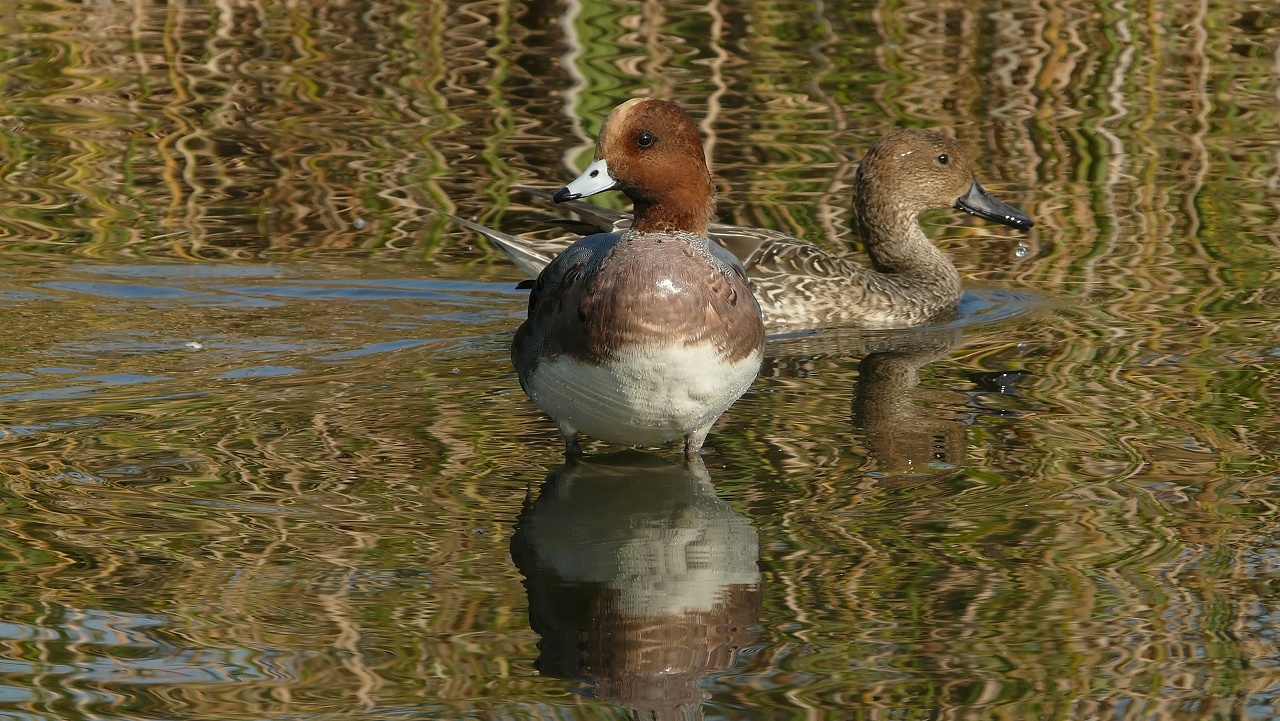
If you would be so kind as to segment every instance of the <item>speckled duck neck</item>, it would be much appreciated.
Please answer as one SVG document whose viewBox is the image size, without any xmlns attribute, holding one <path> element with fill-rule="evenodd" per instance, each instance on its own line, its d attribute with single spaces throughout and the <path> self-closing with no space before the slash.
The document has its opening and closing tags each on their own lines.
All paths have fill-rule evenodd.
<svg viewBox="0 0 1280 721">
<path fill-rule="evenodd" d="M 918 221 L 919 211 L 895 200 L 892 194 L 865 185 L 860 175 L 855 181 L 854 196 L 854 207 L 861 235 L 873 267 L 877 272 L 920 281 L 936 291 L 959 296 L 961 281 L 958 271 L 945 254 L 928 239 Z"/>
</svg>

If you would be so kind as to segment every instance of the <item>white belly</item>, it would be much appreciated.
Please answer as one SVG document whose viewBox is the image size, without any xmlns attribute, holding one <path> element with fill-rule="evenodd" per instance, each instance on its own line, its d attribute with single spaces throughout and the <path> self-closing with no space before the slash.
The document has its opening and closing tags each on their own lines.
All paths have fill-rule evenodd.
<svg viewBox="0 0 1280 721">
<path fill-rule="evenodd" d="M 524 384 L 534 402 L 561 425 L 605 441 L 625 445 L 651 445 L 680 438 L 711 423 L 748 389 L 759 370 L 762 354 L 758 352 L 736 362 L 725 362 L 718 350 L 709 345 L 694 346 L 676 345 L 629 349 L 618 353 L 616 360 L 601 366 L 584 364 L 565 355 L 540 364 Z"/>
</svg>

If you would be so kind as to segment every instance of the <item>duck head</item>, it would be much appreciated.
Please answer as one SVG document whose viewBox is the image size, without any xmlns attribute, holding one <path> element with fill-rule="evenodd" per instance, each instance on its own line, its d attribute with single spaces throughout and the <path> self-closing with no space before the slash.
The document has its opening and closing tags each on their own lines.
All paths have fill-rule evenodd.
<svg viewBox="0 0 1280 721">
<path fill-rule="evenodd" d="M 714 209 L 714 192 L 697 125 L 679 105 L 662 100 L 641 98 L 627 101 L 613 110 L 606 120 L 598 137 L 593 162 L 573 181 L 556 192 L 553 198 L 558 203 L 581 198 L 614 189 L 622 191 L 634 202 L 633 229 L 640 232 L 677 231 L 705 237 Z"/>
<path fill-rule="evenodd" d="M 864 223 L 874 226 L 883 218 L 894 217 L 913 224 L 919 213 L 928 210 L 950 207 L 1018 229 L 1030 229 L 1034 224 L 1033 220 L 1021 211 L 991 196 L 979 183 L 974 173 L 972 156 L 955 140 L 937 131 L 912 129 L 898 131 L 885 136 L 870 149 L 859 166 L 854 183 L 854 196 Z"/>
</svg>

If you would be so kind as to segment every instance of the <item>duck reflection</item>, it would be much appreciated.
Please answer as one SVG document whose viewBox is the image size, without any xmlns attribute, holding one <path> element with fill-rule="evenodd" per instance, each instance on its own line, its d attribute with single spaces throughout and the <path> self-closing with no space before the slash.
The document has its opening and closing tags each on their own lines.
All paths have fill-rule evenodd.
<svg viewBox="0 0 1280 721">
<path fill-rule="evenodd" d="M 537 667 L 541 673 L 590 683 L 596 696 L 627 706 L 635 716 L 654 719 L 701 718 L 700 703 L 709 697 L 697 684 L 702 674 L 731 666 L 739 648 L 755 639 L 750 627 L 758 618 L 761 593 L 758 536 L 751 522 L 719 498 L 700 459 L 682 466 L 646 453 L 628 451 L 611 455 L 573 459 L 549 474 L 535 499 L 527 499 L 510 546 L 513 559 L 525 578 L 531 626 L 541 637 Z"/>
<path fill-rule="evenodd" d="M 944 357 L 961 344 L 962 335 L 958 330 L 905 333 L 878 339 L 859 364 L 852 405 L 852 425 L 862 433 L 867 452 L 877 463 L 879 470 L 889 473 L 926 473 L 960 467 L 965 463 L 967 433 L 966 416 L 961 410 L 969 399 L 965 394 L 949 389 L 920 388 L 920 368 Z"/>
<path fill-rule="evenodd" d="M 764 372 L 784 375 L 804 373 L 799 368 L 816 357 L 827 356 L 845 357 L 861 355 L 851 408 L 852 425 L 861 435 L 868 454 L 880 472 L 891 474 L 928 475 L 944 473 L 966 464 L 968 426 L 980 415 L 1001 415 L 1005 412 L 984 406 L 980 395 L 1015 393 L 1021 373 L 978 373 L 968 376 L 977 389 L 969 391 L 921 387 L 920 370 L 929 363 L 946 357 L 963 344 L 963 332 L 958 328 L 941 327 L 888 332 L 799 337 L 775 341 Z"/>
</svg>

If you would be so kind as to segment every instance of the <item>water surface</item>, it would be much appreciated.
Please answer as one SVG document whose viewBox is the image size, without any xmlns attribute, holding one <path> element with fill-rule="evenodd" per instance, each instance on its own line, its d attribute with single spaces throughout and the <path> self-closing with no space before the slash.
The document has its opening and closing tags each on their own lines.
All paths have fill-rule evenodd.
<svg viewBox="0 0 1280 721">
<path fill-rule="evenodd" d="M 1280 717 L 1280 532 L 1273 494 L 1280 490 L 1280 13 L 1267 1 L 1170 6 L 1105 3 L 678 3 L 574 1 L 560 3 L 8 3 L 0 12 L 0 623 L 0 717 L 18 719 L 337 719 L 472 718 L 1263 719 Z M 680 101 L 701 123 L 720 194 L 719 219 L 778 229 L 853 254 L 847 194 L 858 156 L 892 127 L 949 127 L 980 154 L 983 185 L 1037 219 L 1028 235 L 947 211 L 926 217 L 931 234 L 959 264 L 968 291 L 957 316 L 930 328 L 899 332 L 802 334 L 775 338 L 762 377 L 713 429 L 703 466 L 679 467 L 673 447 L 632 451 L 591 443 L 587 462 L 565 465 L 554 428 L 519 391 L 506 351 L 526 302 L 502 256 L 430 209 L 459 213 L 513 232 L 554 235 L 556 211 L 511 189 L 562 184 L 582 168 L 606 111 L 637 93 Z"/>
</svg>

